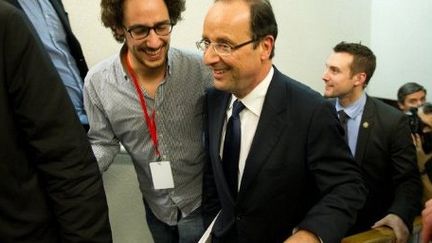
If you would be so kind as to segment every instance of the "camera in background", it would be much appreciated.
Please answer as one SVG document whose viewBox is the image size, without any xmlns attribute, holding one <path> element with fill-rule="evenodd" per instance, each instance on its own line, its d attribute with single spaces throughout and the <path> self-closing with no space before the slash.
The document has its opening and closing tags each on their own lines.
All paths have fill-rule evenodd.
<svg viewBox="0 0 432 243">
<path fill-rule="evenodd" d="M 424 127 L 427 126 L 421 119 L 418 114 L 418 108 L 412 108 L 405 114 L 407 114 L 409 122 L 410 129 L 412 134 L 417 134 L 419 135 L 422 142 L 422 147 L 424 152 L 427 154 L 432 152 L 432 133 L 431 131 L 427 132 L 424 132 Z"/>
<path fill-rule="evenodd" d="M 416 134 L 422 135 L 423 134 L 423 130 L 424 124 L 421 120 L 417 113 L 419 109 L 415 108 L 411 108 L 406 114 L 407 114 L 409 122 L 411 133 Z"/>
</svg>

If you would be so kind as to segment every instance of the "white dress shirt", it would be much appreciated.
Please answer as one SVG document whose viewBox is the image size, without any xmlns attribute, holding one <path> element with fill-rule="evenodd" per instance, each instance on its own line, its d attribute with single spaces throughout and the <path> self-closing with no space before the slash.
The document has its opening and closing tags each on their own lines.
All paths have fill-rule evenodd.
<svg viewBox="0 0 432 243">
<path fill-rule="evenodd" d="M 238 179 L 238 189 L 240 188 L 241 180 L 244 170 L 246 161 L 257 127 L 263 106 L 266 94 L 272 78 L 274 73 L 274 69 L 272 67 L 266 77 L 247 95 L 243 98 L 238 100 L 244 104 L 245 108 L 239 113 L 241 125 L 241 141 L 239 158 Z M 230 103 L 226 112 L 226 116 L 224 125 L 223 130 L 223 135 L 221 140 L 220 153 L 222 159 L 223 153 L 223 146 L 224 144 L 226 127 L 228 120 L 232 113 L 233 103 L 238 98 L 232 95 Z"/>
</svg>

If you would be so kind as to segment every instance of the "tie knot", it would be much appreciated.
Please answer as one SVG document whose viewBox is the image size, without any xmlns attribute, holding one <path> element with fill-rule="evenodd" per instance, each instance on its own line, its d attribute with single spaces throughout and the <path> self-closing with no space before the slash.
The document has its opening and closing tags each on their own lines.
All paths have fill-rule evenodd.
<svg viewBox="0 0 432 243">
<path fill-rule="evenodd" d="M 344 124 L 346 124 L 347 120 L 350 118 L 349 115 L 344 112 L 344 110 L 339 110 L 338 113 L 340 122 Z"/>
<path fill-rule="evenodd" d="M 245 107 L 241 101 L 239 101 L 236 99 L 233 104 L 233 107 L 232 116 L 238 116 L 239 114 Z"/>
</svg>

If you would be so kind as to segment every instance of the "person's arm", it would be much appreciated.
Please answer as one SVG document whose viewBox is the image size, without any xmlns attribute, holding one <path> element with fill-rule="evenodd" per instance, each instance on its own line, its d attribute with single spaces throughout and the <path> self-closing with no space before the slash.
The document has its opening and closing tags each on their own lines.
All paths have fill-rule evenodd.
<svg viewBox="0 0 432 243">
<path fill-rule="evenodd" d="M 414 134 L 413 136 L 412 134 L 413 141 L 416 148 L 417 156 L 417 165 L 419 169 L 421 177 L 421 179 L 423 187 L 423 200 L 426 200 L 432 198 L 432 153 L 426 154 L 423 149 L 422 142 L 420 137 L 418 134 Z"/>
<path fill-rule="evenodd" d="M 304 230 L 299 230 L 283 242 L 286 243 L 299 243 L 297 242 L 306 243 L 322 243 L 322 240 L 312 233 Z"/>
<path fill-rule="evenodd" d="M 207 227 L 209 226 L 221 208 L 220 202 L 219 202 L 217 190 L 215 182 L 214 175 L 211 162 L 208 156 L 209 147 L 208 146 L 209 142 L 208 139 L 208 128 L 207 115 L 204 120 L 204 134 L 205 150 L 207 154 L 207 158 L 204 166 L 203 173 L 203 184 L 202 203 L 202 207 L 204 222 L 204 226 Z M 204 106 L 205 114 L 207 114 L 208 109 L 206 104 Z"/>
<path fill-rule="evenodd" d="M 107 118 L 97 93 L 98 89 L 94 86 L 94 82 L 97 82 L 97 75 L 93 75 L 93 73 L 89 73 L 85 78 L 84 95 L 84 105 L 88 118 L 90 128 L 88 132 L 88 136 L 94 153 L 97 159 L 100 171 L 102 172 L 107 170 L 120 150 L 120 146 L 118 138 L 114 134 L 111 124 Z"/>
<path fill-rule="evenodd" d="M 393 183 L 395 186 L 395 196 L 392 204 L 388 210 L 388 214 L 394 214 L 401 218 L 404 223 L 407 227 L 409 231 L 411 231 L 414 218 L 421 212 L 421 205 L 422 187 L 419 174 L 419 170 L 417 166 L 417 162 L 415 146 L 413 144 L 407 118 L 406 116 L 401 116 L 401 118 L 392 129 L 390 141 L 391 141 L 390 148 L 392 167 L 393 169 Z"/>
<path fill-rule="evenodd" d="M 396 243 L 405 243 L 408 241 L 409 237 L 409 230 L 407 226 L 404 222 L 398 215 L 390 213 L 375 223 L 372 227 L 372 228 L 376 228 L 385 226 L 390 227 L 393 231 L 395 235 L 396 239 Z"/>
<path fill-rule="evenodd" d="M 310 120 L 307 149 L 308 153 L 308 166 L 312 177 L 309 179 L 314 182 L 319 193 L 317 202 L 307 213 L 303 220 L 299 223 L 298 228 L 309 232 L 320 239 L 324 242 L 340 242 L 350 227 L 354 224 L 357 212 L 365 204 L 367 191 L 362 178 L 359 167 L 352 157 L 348 146 L 345 142 L 342 135 L 342 128 L 340 125 L 333 105 L 327 102 L 321 102 L 314 110 Z"/>
<path fill-rule="evenodd" d="M 427 176 L 432 183 L 432 152 L 431 152 L 427 154 L 424 152 L 423 147 L 422 140 L 419 134 L 414 134 L 416 135 L 412 135 L 413 141 L 416 148 L 417 158 L 417 165 L 422 176 Z"/>
<path fill-rule="evenodd" d="M 207 161 L 204 167 L 203 182 L 202 206 L 203 217 L 204 221 L 204 227 L 208 227 L 214 219 L 216 215 L 217 215 L 221 208 L 215 183 L 211 163 L 210 161 Z"/>
<path fill-rule="evenodd" d="M 53 214 L 57 222 L 58 232 L 62 242 L 112 242 L 111 233 L 108 217 L 108 209 L 102 181 L 95 158 L 63 84 L 34 32 L 21 14 L 17 11 L 11 13 L 6 23 L 6 34 L 2 36 L 2 47 L 5 51 L 4 65 L 7 71 L 5 75 L 10 103 L 23 146 L 38 175 L 37 179 L 44 188 Z"/>
<path fill-rule="evenodd" d="M 429 155 L 431 155 L 425 163 L 425 165 L 424 170 L 422 174 L 424 174 L 426 177 L 427 175 L 428 183 L 429 190 L 431 186 L 432 187 L 432 157 L 432 153 Z M 430 190 L 431 192 L 432 190 L 432 189 Z"/>
<path fill-rule="evenodd" d="M 425 207 L 422 212 L 422 222 L 423 224 L 421 234 L 422 243 L 429 243 L 432 239 L 432 198 L 425 203 Z"/>
<path fill-rule="evenodd" d="M 393 202 L 386 215 L 375 223 L 371 228 L 386 226 L 391 228 L 394 232 L 398 243 L 407 242 L 414 218 L 420 212 L 422 188 L 416 161 L 416 154 L 406 116 L 402 116 L 395 124 L 389 133 L 391 137 L 389 139 L 390 143 L 390 159 L 392 163 L 393 183 L 395 186 L 395 196 Z"/>
</svg>

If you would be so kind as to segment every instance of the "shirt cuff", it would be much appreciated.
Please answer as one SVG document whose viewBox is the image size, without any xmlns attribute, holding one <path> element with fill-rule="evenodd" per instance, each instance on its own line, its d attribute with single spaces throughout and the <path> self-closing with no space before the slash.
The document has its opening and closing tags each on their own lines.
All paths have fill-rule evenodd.
<svg viewBox="0 0 432 243">
<path fill-rule="evenodd" d="M 319 239 L 320 243 L 324 243 L 320 236 L 319 236 L 312 232 L 308 230 L 302 229 L 309 232 L 314 235 Z M 295 227 L 292 232 L 292 234 L 294 234 L 300 230 L 300 229 L 299 227 Z"/>
</svg>

